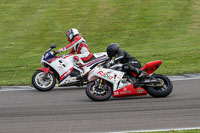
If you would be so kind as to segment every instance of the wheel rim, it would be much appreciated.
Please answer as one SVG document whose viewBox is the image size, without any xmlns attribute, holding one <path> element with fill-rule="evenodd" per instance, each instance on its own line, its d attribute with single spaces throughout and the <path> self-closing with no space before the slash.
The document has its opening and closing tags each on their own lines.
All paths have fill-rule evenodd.
<svg viewBox="0 0 200 133">
<path fill-rule="evenodd" d="M 157 79 L 160 81 L 160 84 L 155 85 L 157 86 L 156 89 L 160 91 L 166 91 L 168 88 L 168 84 L 165 82 L 166 81 L 160 78 Z"/>
<path fill-rule="evenodd" d="M 100 88 L 99 86 L 97 87 L 96 88 L 94 84 L 93 84 L 89 91 L 90 93 L 91 94 L 96 97 L 104 97 L 108 95 L 110 91 L 110 87 L 106 84 L 102 84 Z"/>
<path fill-rule="evenodd" d="M 50 74 L 48 72 L 47 76 L 46 73 L 42 72 L 41 72 L 37 74 L 35 78 L 35 81 L 36 85 L 40 87 L 41 88 L 47 88 L 51 86 L 53 82 L 53 76 Z M 46 79 L 45 77 L 46 75 Z"/>
</svg>

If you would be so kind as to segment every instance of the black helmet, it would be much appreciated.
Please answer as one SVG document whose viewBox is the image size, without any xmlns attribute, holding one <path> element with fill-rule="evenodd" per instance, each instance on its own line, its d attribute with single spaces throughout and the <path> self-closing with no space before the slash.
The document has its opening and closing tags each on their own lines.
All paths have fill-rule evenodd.
<svg viewBox="0 0 200 133">
<path fill-rule="evenodd" d="M 119 45 L 115 43 L 112 43 L 108 45 L 106 50 L 107 54 L 110 59 L 117 53 L 120 47 Z"/>
</svg>

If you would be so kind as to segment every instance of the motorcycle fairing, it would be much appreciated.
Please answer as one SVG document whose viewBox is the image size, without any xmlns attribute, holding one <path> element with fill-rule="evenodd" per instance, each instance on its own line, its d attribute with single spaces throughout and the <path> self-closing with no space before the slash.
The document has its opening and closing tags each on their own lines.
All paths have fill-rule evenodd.
<svg viewBox="0 0 200 133">
<path fill-rule="evenodd" d="M 99 53 L 95 53 L 92 55 L 96 58 L 103 57 L 104 56 L 108 56 L 107 53 L 108 52 L 101 52 Z"/>
<path fill-rule="evenodd" d="M 132 84 L 130 84 L 126 86 L 121 88 L 114 91 L 113 92 L 113 97 L 121 97 L 134 96 L 147 95 L 147 93 L 144 89 L 140 87 L 134 88 Z"/>
<path fill-rule="evenodd" d="M 67 54 L 63 56 L 63 59 L 65 59 L 71 56 L 74 56 L 76 54 Z"/>
<path fill-rule="evenodd" d="M 123 79 L 124 72 L 118 71 L 112 69 L 108 69 L 100 67 L 95 67 L 89 74 L 88 79 L 90 82 L 97 79 L 97 78 L 101 78 L 113 84 L 113 96 L 115 97 L 132 96 L 146 95 L 147 93 L 144 89 L 140 87 L 136 88 L 134 88 L 132 84 L 128 81 L 123 81 L 122 77 Z"/>
<path fill-rule="evenodd" d="M 50 63 L 54 61 L 59 58 L 61 57 L 55 57 L 53 58 L 48 60 L 47 62 Z"/>
<path fill-rule="evenodd" d="M 49 67 L 45 67 L 37 69 L 44 72 L 47 74 L 49 72 L 53 74 L 53 73 L 50 69 Z"/>
<path fill-rule="evenodd" d="M 71 67 L 69 71 L 65 72 L 64 74 L 60 76 L 60 82 L 59 80 L 60 83 L 66 79 L 71 73 L 73 69 L 73 67 Z"/>
<path fill-rule="evenodd" d="M 162 63 L 162 61 L 160 60 L 155 60 L 157 61 L 152 61 L 145 64 L 141 69 L 141 70 L 145 71 L 148 75 L 154 72 Z M 133 72 L 130 71 L 129 73 L 135 77 L 137 77 L 137 74 Z"/>
<path fill-rule="evenodd" d="M 48 52 L 44 54 L 43 59 L 43 60 L 47 62 L 57 56 L 53 55 L 49 50 Z"/>
<path fill-rule="evenodd" d="M 147 72 L 149 74 L 153 73 L 162 63 L 162 61 L 160 60 L 155 60 L 157 61 L 152 61 L 145 64 L 144 67 L 141 68 L 141 70 L 143 70 Z"/>
<path fill-rule="evenodd" d="M 43 68 L 37 69 L 46 73 L 50 72 L 53 73 L 50 69 L 50 67 L 53 68 L 57 73 L 58 75 L 59 86 L 62 85 L 74 82 L 78 82 L 77 75 L 75 75 L 71 76 L 72 70 L 75 69 L 81 73 L 79 74 L 83 73 L 83 70 L 76 65 L 74 61 L 74 56 L 77 56 L 74 54 L 68 54 L 59 56 L 55 56 L 49 49 L 47 52 L 46 51 L 42 57 L 41 62 L 45 67 Z M 96 58 L 84 64 L 87 64 L 83 66 L 89 67 L 88 68 L 90 69 L 97 64 L 102 62 L 108 59 L 108 58 L 105 53 L 96 53 L 95 55 Z M 48 69 L 44 64 L 48 64 L 50 66 Z"/>
<path fill-rule="evenodd" d="M 64 58 L 63 56 L 63 61 L 62 60 L 62 58 L 57 61 L 55 61 L 55 62 L 57 66 L 56 71 L 58 72 L 60 76 L 60 81 L 58 82 L 60 82 L 59 86 L 64 84 L 73 83 L 71 82 L 76 82 L 78 81 L 76 76 L 74 77 L 71 76 L 70 74 L 71 74 L 73 69 L 75 69 L 81 72 L 80 73 L 84 72 L 83 71 L 83 70 L 79 68 L 75 65 L 74 64 L 74 56 L 77 56 L 73 54 L 68 54 L 67 56 L 66 54 Z M 93 60 L 94 61 L 89 62 L 87 67 L 91 68 L 94 65 L 103 61 L 107 59 L 107 57 L 101 57 L 101 58 Z M 61 61 L 62 61 L 62 63 L 60 62 Z M 55 69 L 55 64 L 54 67 Z M 64 67 L 63 65 L 64 63 Z"/>
<path fill-rule="evenodd" d="M 123 78 L 124 73 L 119 71 L 109 69 L 97 67 L 98 68 L 94 68 L 89 74 L 88 79 L 90 81 L 96 80 L 95 79 L 100 77 L 101 78 L 106 80 L 112 83 L 119 81 L 122 76 Z"/>
</svg>

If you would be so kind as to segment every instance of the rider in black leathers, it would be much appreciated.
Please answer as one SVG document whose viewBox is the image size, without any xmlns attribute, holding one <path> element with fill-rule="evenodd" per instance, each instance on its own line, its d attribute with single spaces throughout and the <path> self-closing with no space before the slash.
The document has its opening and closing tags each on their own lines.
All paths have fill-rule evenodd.
<svg viewBox="0 0 200 133">
<path fill-rule="evenodd" d="M 134 57 L 130 56 L 128 53 L 123 50 L 121 50 L 119 45 L 115 43 L 112 43 L 108 45 L 106 50 L 108 55 L 111 60 L 108 64 L 112 65 L 114 64 L 121 63 L 123 64 L 122 68 L 127 72 L 131 71 L 137 74 L 137 78 L 140 80 L 144 79 L 147 75 L 145 71 L 140 70 L 141 66 L 140 62 Z M 112 57 L 116 57 L 115 58 L 113 62 Z"/>
</svg>

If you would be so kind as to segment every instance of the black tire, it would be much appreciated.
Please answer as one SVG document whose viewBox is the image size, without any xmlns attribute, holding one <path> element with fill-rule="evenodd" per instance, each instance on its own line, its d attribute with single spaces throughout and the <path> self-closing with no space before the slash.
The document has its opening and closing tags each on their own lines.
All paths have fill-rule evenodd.
<svg viewBox="0 0 200 133">
<path fill-rule="evenodd" d="M 112 88 L 111 84 L 105 81 L 103 81 L 103 84 L 104 88 L 100 88 L 105 90 L 105 93 L 101 94 L 98 94 L 91 89 L 95 89 L 96 92 L 96 88 L 94 88 L 95 86 L 95 81 L 89 83 L 88 83 L 88 84 L 85 90 L 86 94 L 91 100 L 98 101 L 104 101 L 108 100 L 111 96 L 113 91 Z"/>
<path fill-rule="evenodd" d="M 163 82 L 163 86 L 159 87 L 144 87 L 145 89 L 148 93 L 150 95 L 153 97 L 159 98 L 160 97 L 165 97 L 169 95 L 172 91 L 173 89 L 173 85 L 169 78 L 166 77 L 166 76 L 159 74 L 155 74 L 151 76 L 155 78 L 156 78 L 162 81 Z"/>
<path fill-rule="evenodd" d="M 43 75 L 47 74 L 42 71 L 37 71 L 33 74 L 32 79 L 32 84 L 38 91 L 42 91 L 42 92 L 46 91 L 50 91 L 51 90 L 55 87 L 56 81 L 56 79 L 54 75 L 50 73 L 48 73 L 48 78 L 44 79 L 42 79 L 43 78 L 42 76 L 45 76 Z M 49 81 L 51 82 L 47 85 L 48 81 Z M 44 84 L 44 86 L 42 86 L 42 81 Z M 40 77 L 39 76 L 41 75 L 41 77 Z M 39 78 L 40 78 L 41 78 L 40 80 Z M 45 86 L 46 84 L 47 86 Z"/>
</svg>

